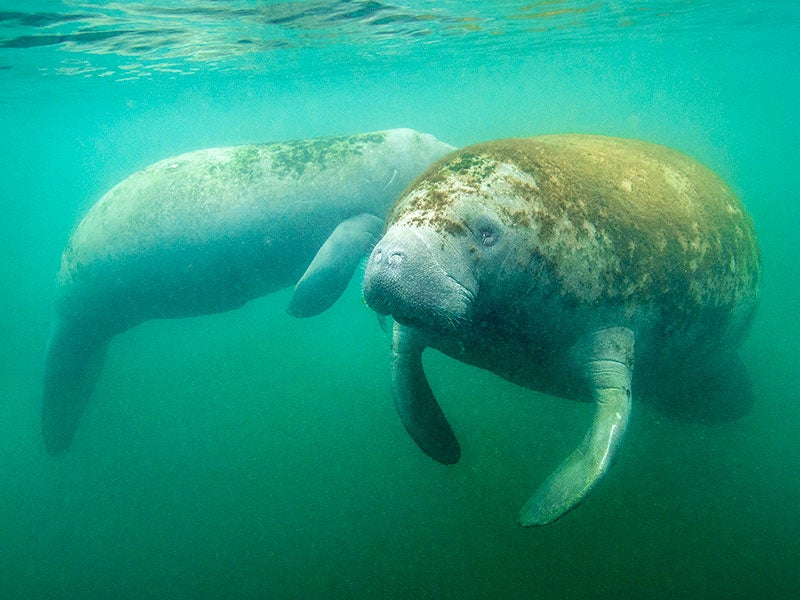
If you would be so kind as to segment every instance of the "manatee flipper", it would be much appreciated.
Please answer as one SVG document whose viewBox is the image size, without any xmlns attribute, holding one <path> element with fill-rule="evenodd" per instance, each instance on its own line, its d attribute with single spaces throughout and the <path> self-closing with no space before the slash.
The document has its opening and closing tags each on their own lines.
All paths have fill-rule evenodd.
<svg viewBox="0 0 800 600">
<path fill-rule="evenodd" d="M 601 330 L 588 336 L 575 348 L 575 360 L 591 390 L 596 406 L 593 424 L 580 445 L 549 477 L 523 507 L 518 520 L 522 526 L 544 525 L 557 519 L 579 504 L 610 467 L 627 425 L 631 407 L 631 382 L 633 362 L 634 333 L 628 328 L 614 327 Z"/>
<path fill-rule="evenodd" d="M 456 464 L 460 458 L 461 450 L 454 433 L 433 394 L 424 372 L 422 362 L 422 352 L 425 346 L 415 339 L 413 331 L 395 322 L 394 329 L 392 355 L 393 395 L 397 411 L 406 430 L 415 442 L 428 456 L 443 464 Z"/>
<path fill-rule="evenodd" d="M 60 454 L 68 448 L 74 436 L 80 419 L 99 378 L 108 348 L 109 337 L 86 331 L 82 326 L 70 326 L 65 320 L 59 318 L 54 323 L 47 346 L 44 368 L 42 414 L 41 427 L 47 453 L 53 456 Z"/>
<path fill-rule="evenodd" d="M 319 314 L 333 305 L 346 288 L 362 258 L 366 255 L 380 236 L 383 226 L 382 220 L 372 214 L 362 213 L 342 221 L 323 244 L 301 278 L 297 283 L 287 311 L 295 317 L 307 317 Z"/>
</svg>

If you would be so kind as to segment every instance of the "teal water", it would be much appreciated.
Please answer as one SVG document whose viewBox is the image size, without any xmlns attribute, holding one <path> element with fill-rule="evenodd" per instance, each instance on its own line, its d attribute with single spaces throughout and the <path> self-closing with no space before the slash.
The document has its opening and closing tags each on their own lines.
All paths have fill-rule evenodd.
<svg viewBox="0 0 800 600">
<path fill-rule="evenodd" d="M 795 598 L 800 588 L 800 292 L 800 209 L 800 5 L 793 1 L 534 2 L 287 2 L 146 0 L 139 2 L 0 2 L 0 341 L 0 598 L 522 598 Z M 114 339 L 102 377 L 70 451 L 56 460 L 46 456 L 38 428 L 42 369 L 60 253 L 80 216 L 112 185 L 154 161 L 197 148 L 369 131 L 411 126 L 457 146 L 502 137 L 558 132 L 587 132 L 642 138 L 676 147 L 714 168 L 740 195 L 756 222 L 765 266 L 761 308 L 742 352 L 754 381 L 756 401 L 747 416 L 713 425 L 676 421 L 638 403 L 616 466 L 581 507 L 544 529 L 520 529 L 514 516 L 531 491 L 580 440 L 591 419 L 591 407 L 526 391 L 431 351 L 425 367 L 465 451 L 457 467 L 441 467 L 419 452 L 400 425 L 390 399 L 389 341 L 362 300 L 357 280 L 331 310 L 314 319 L 296 320 L 285 314 L 289 292 L 275 293 L 226 314 L 146 323 Z"/>
</svg>

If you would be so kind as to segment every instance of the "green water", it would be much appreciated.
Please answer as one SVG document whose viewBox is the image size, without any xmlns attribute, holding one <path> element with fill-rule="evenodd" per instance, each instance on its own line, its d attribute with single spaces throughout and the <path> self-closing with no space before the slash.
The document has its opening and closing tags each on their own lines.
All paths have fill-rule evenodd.
<svg viewBox="0 0 800 600">
<path fill-rule="evenodd" d="M 800 6 L 795 2 L 402 2 L 162 2 L 129 2 L 0 2 L 0 341 L 0 598 L 795 598 L 800 588 L 800 292 L 800 209 Z M 199 318 L 148 322 L 114 339 L 97 389 L 69 453 L 55 460 L 45 454 L 38 427 L 42 369 L 60 253 L 78 218 L 111 186 L 151 162 L 197 148 L 411 127 L 458 146 L 494 138 L 554 132 L 587 132 L 642 138 L 676 147 L 710 165 L 738 191 L 757 224 L 764 261 L 763 302 L 742 354 L 755 382 L 755 405 L 738 421 L 708 425 L 674 420 L 637 403 L 618 463 L 583 505 L 550 527 L 519 529 L 514 518 L 531 491 L 580 440 L 591 419 L 591 407 L 527 391 L 430 351 L 425 358 L 431 383 L 463 446 L 463 459 L 454 468 L 435 464 L 413 445 L 395 415 L 390 396 L 389 342 L 353 283 L 338 304 L 319 317 L 300 321 L 285 315 L 289 292 L 273 294 L 232 312 Z"/>
</svg>

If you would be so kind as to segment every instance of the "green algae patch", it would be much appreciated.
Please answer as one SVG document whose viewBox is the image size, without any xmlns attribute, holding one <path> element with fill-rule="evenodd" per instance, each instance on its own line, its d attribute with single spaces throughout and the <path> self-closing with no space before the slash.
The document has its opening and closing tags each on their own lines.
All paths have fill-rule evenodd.
<svg viewBox="0 0 800 600">
<path fill-rule="evenodd" d="M 752 222 L 732 190 L 711 170 L 674 149 L 642 141 L 590 135 L 552 135 L 532 138 L 499 140 L 470 146 L 432 165 L 391 211 L 390 223 L 401 218 L 410 225 L 424 225 L 446 234 L 466 234 L 465 211 L 478 203 L 489 207 L 527 238 L 529 256 L 545 260 L 563 296 L 575 295 L 574 301 L 661 306 L 677 323 L 700 310 L 708 321 L 724 321 L 738 305 L 755 304 L 760 280 L 760 258 Z"/>
<path fill-rule="evenodd" d="M 367 147 L 383 143 L 385 139 L 385 135 L 381 133 L 366 134 L 344 137 L 332 137 L 269 145 L 272 171 L 279 176 L 290 177 L 300 177 L 310 165 L 319 170 L 330 168 L 332 164 L 337 164 L 344 158 L 362 155 Z"/>
</svg>

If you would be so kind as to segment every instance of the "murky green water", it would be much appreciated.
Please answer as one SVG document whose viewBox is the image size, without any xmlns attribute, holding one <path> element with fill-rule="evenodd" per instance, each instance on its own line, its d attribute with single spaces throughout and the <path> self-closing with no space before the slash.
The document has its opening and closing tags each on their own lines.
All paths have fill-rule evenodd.
<svg viewBox="0 0 800 600">
<path fill-rule="evenodd" d="M 798 200 L 800 196 L 800 9 L 796 2 L 431 2 L 163 2 L 0 2 L 0 341 L 0 598 L 152 597 L 375 598 L 795 597 L 800 585 L 800 368 Z M 577 131 L 642 138 L 673 146 L 705 162 L 731 183 L 754 217 L 765 264 L 761 309 L 742 353 L 754 380 L 756 399 L 751 412 L 736 421 L 709 425 L 676 421 L 638 403 L 618 463 L 583 505 L 550 527 L 523 531 L 513 519 L 530 492 L 579 441 L 591 419 L 591 406 L 534 394 L 430 351 L 425 367 L 465 451 L 457 467 L 442 467 L 421 454 L 402 429 L 390 398 L 389 340 L 361 299 L 357 280 L 331 310 L 314 319 L 294 320 L 284 312 L 290 293 L 280 292 L 223 315 L 145 323 L 114 339 L 101 380 L 70 452 L 56 460 L 46 456 L 38 429 L 42 368 L 61 250 L 78 219 L 107 189 L 136 170 L 170 155 L 204 147 L 352 133 L 411 126 L 457 146 L 502 137 Z"/>
</svg>

